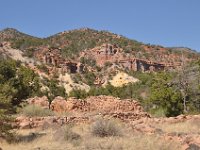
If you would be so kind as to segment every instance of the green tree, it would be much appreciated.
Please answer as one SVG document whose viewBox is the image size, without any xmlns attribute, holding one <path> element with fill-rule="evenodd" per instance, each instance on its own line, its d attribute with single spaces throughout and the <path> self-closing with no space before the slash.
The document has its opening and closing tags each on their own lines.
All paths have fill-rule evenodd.
<svg viewBox="0 0 200 150">
<path fill-rule="evenodd" d="M 10 125 L 10 121 L 12 121 L 11 116 L 12 114 L 16 112 L 16 108 L 22 101 L 24 99 L 37 94 L 40 88 L 39 83 L 39 79 L 37 75 L 30 69 L 23 66 L 19 62 L 8 59 L 7 60 L 1 59 L 0 60 L 0 137 L 4 137 L 7 138 L 12 136 L 10 135 L 12 135 L 10 131 L 11 127 Z"/>
<path fill-rule="evenodd" d="M 89 86 L 93 85 L 96 78 L 96 75 L 92 72 L 87 72 L 84 74 L 84 78 L 86 81 L 85 80 L 86 84 L 91 85 Z"/>
<path fill-rule="evenodd" d="M 16 65 L 14 61 L 8 60 L 0 60 L 0 80 L 1 78 L 0 82 L 2 82 L 0 83 L 8 81 L 10 79 L 15 77 L 16 75 Z"/>
<path fill-rule="evenodd" d="M 73 90 L 69 93 L 69 97 L 75 97 L 79 99 L 83 99 L 87 97 L 88 95 L 86 91 L 84 90 Z"/>
<path fill-rule="evenodd" d="M 11 129 L 10 121 L 12 121 L 10 115 L 12 112 L 11 97 L 11 96 L 4 94 L 2 90 L 3 88 L 4 87 L 0 86 L 1 87 L 0 98 L 0 137 L 7 138 L 11 137 L 12 135 L 10 131 Z"/>
<path fill-rule="evenodd" d="M 170 116 L 176 116 L 182 113 L 183 112 L 182 101 L 181 93 L 178 89 L 174 87 L 171 81 L 172 81 L 172 77 L 170 74 L 163 72 L 162 73 L 158 73 L 153 80 L 151 88 L 151 94 L 150 99 L 151 109 L 155 111 L 155 110 L 159 110 L 162 109 L 167 117 Z"/>
<path fill-rule="evenodd" d="M 48 86 L 48 90 L 45 91 L 44 94 L 45 95 L 47 96 L 49 103 L 49 109 L 51 104 L 51 103 L 56 96 L 66 97 L 65 98 L 67 97 L 66 91 L 65 93 L 65 88 L 61 86 L 59 86 L 57 81 L 56 80 L 52 80 L 48 82 L 47 85 Z"/>
</svg>

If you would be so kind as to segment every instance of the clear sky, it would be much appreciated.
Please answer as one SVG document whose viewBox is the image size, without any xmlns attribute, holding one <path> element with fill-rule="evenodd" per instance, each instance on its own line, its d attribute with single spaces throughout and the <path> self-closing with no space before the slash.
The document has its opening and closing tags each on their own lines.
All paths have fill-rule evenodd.
<svg viewBox="0 0 200 150">
<path fill-rule="evenodd" d="M 173 46 L 181 46 L 188 47 L 200 51 L 200 0 L 0 0 L 0 30 L 9 27 L 15 28 L 23 32 L 40 37 L 46 37 L 61 31 L 80 28 L 87 27 L 99 30 L 107 30 L 111 32 L 126 36 L 126 37 L 146 43 L 157 44 L 170 47 Z"/>
</svg>

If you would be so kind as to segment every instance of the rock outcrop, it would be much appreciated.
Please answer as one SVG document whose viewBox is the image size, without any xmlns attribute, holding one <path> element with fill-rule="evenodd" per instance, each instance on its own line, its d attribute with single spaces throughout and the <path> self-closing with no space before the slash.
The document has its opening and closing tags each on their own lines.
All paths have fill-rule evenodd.
<svg viewBox="0 0 200 150">
<path fill-rule="evenodd" d="M 138 120 L 142 118 L 150 118 L 150 115 L 148 113 L 144 112 L 140 104 L 136 101 L 128 99 L 120 100 L 122 99 L 111 97 L 113 96 L 92 96 L 82 100 L 83 99 L 70 98 L 66 100 L 64 98 L 60 97 L 56 97 L 52 102 L 50 106 L 50 107 L 54 112 L 61 113 L 69 113 L 72 115 L 65 117 L 55 117 L 57 116 L 51 117 L 53 116 L 45 117 L 20 117 L 16 118 L 17 126 L 24 129 L 26 128 L 30 128 L 41 127 L 47 121 L 50 125 L 53 121 L 56 124 L 61 125 L 67 123 L 74 122 L 72 123 L 90 122 L 96 117 L 111 118 L 115 118 L 121 120 L 125 122 L 131 122 L 135 120 Z M 34 97 L 36 98 L 31 98 L 27 100 L 28 104 L 38 105 L 44 108 L 48 108 L 48 102 L 46 97 Z"/>
<path fill-rule="evenodd" d="M 66 100 L 64 98 L 60 97 L 56 97 L 52 102 L 50 106 L 51 109 L 56 112 L 74 112 L 72 111 L 79 112 L 92 112 L 107 113 L 111 113 L 115 112 L 120 113 L 131 112 L 138 113 L 143 112 L 143 110 L 141 106 L 137 101 L 129 99 L 125 99 L 121 100 L 120 98 L 116 98 L 111 96 L 106 96 L 100 95 L 102 96 L 91 96 L 83 100 L 83 99 L 70 98 Z M 45 108 L 48 106 L 48 102 L 47 97 L 43 96 L 45 97 L 38 97 L 27 99 L 28 104 L 33 104 L 38 105 Z"/>
<path fill-rule="evenodd" d="M 131 112 L 142 112 L 143 110 L 141 106 L 137 101 L 129 99 L 125 99 L 121 100 L 120 98 L 115 98 L 111 96 L 91 96 L 84 100 L 89 104 L 89 111 L 96 111 L 105 113 L 106 112 Z"/>
<path fill-rule="evenodd" d="M 69 99 L 65 101 L 65 100 L 59 97 L 55 98 L 52 102 L 51 106 L 52 110 L 59 112 L 63 111 L 66 112 L 70 111 L 71 113 L 72 111 L 79 112 L 91 112 L 108 113 L 112 113 L 116 112 L 119 113 L 132 112 L 136 113 L 143 112 L 143 110 L 140 104 L 136 101 L 128 99 L 120 100 L 122 99 L 111 97 L 113 96 L 92 96 L 82 100 L 83 99 L 69 98 Z"/>
<path fill-rule="evenodd" d="M 140 58 L 133 54 L 131 55 L 127 54 L 124 49 L 121 48 L 116 45 L 108 44 L 104 44 L 100 46 L 98 46 L 92 49 L 88 49 L 80 53 L 80 56 L 92 59 L 96 59 L 95 60 L 98 66 L 103 66 L 108 62 L 112 63 L 116 63 L 121 66 L 125 69 L 129 69 L 129 70 L 146 72 L 147 71 L 152 71 L 150 72 L 164 70 L 175 69 L 179 68 L 181 65 L 180 61 L 179 61 L 176 59 L 172 59 L 172 60 L 168 62 L 166 58 L 162 61 L 163 60 L 154 60 L 154 61 L 150 59 Z M 160 48 L 161 50 L 163 49 L 161 48 Z"/>
</svg>

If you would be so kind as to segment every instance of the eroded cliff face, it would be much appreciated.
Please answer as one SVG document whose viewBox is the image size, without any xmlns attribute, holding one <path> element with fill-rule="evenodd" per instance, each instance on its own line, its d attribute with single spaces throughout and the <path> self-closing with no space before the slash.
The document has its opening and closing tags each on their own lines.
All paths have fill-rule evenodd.
<svg viewBox="0 0 200 150">
<path fill-rule="evenodd" d="M 34 56 L 35 57 L 41 61 L 43 63 L 47 65 L 49 65 L 56 68 L 62 68 L 60 69 L 64 72 L 73 73 L 80 73 L 84 72 L 84 65 L 80 63 L 80 62 L 76 60 L 66 59 L 62 57 L 61 53 L 61 49 L 57 48 L 40 47 L 35 51 Z"/>
<path fill-rule="evenodd" d="M 116 61 L 124 58 L 123 53 L 125 56 L 125 53 L 124 53 L 122 48 L 120 48 L 116 45 L 108 44 L 103 44 L 103 45 L 96 47 L 92 49 L 88 49 L 80 53 L 80 57 L 85 57 L 96 60 L 96 64 L 99 66 L 104 66 L 105 64 L 105 62 L 109 62 L 113 63 L 116 62 Z"/>
<path fill-rule="evenodd" d="M 86 85 L 90 83 L 88 83 L 84 75 L 91 73 L 96 79 L 92 81 L 94 86 L 103 86 L 108 84 L 109 82 L 119 71 L 124 72 L 132 71 L 151 72 L 180 69 L 182 64 L 183 54 L 181 59 L 178 54 L 165 54 L 169 51 L 165 48 L 159 46 L 158 54 L 154 57 L 158 57 L 157 61 L 150 57 L 149 59 L 143 58 L 136 54 L 141 53 L 143 52 L 139 51 L 136 53 L 134 51 L 127 53 L 127 51 L 116 44 L 104 44 L 91 49 L 87 49 L 81 52 L 76 56 L 74 56 L 74 59 L 70 58 L 67 58 L 62 55 L 62 48 L 60 47 L 39 46 L 33 50 L 33 58 L 28 57 L 24 55 L 25 50 L 23 51 L 16 49 L 11 48 L 10 42 L 1 42 L 0 51 L 2 54 L 12 58 L 13 59 L 20 60 L 26 64 L 33 70 L 42 77 L 50 79 L 55 76 L 60 85 L 63 85 L 65 88 L 67 93 L 74 89 L 82 89 L 88 91 L 90 86 Z M 119 79 L 115 80 L 113 85 L 122 86 L 125 84 L 132 82 L 132 79 L 127 80 L 118 78 Z M 68 73 L 72 78 L 71 82 L 64 82 L 58 77 L 63 76 Z M 145 51 L 150 54 L 153 50 L 152 47 L 145 46 Z M 46 68 L 46 72 L 36 66 L 41 64 L 43 64 Z M 184 57 L 185 63 L 190 62 L 193 58 Z M 88 61 L 82 61 L 82 57 L 83 58 Z M 91 61 L 95 62 L 91 66 Z M 78 79 L 76 75 L 80 75 Z"/>
<path fill-rule="evenodd" d="M 125 69 L 127 69 L 135 71 L 144 71 L 142 72 L 149 71 L 157 71 L 171 69 L 176 69 L 180 67 L 181 65 L 181 61 L 179 57 L 179 59 L 175 59 L 178 57 L 174 55 L 168 55 L 168 57 L 167 58 L 166 54 L 160 54 L 159 58 L 162 58 L 157 61 L 153 61 L 153 59 L 145 59 L 137 58 L 137 56 L 133 54 L 129 54 L 124 52 L 126 51 L 116 45 L 108 44 L 103 44 L 102 46 L 96 47 L 92 49 L 86 50 L 80 53 L 80 57 L 85 57 L 90 59 L 94 59 L 98 65 L 102 67 L 106 65 L 107 62 L 117 64 L 121 66 Z M 167 49 L 161 48 L 164 49 L 163 51 L 167 51 L 166 50 Z M 190 61 L 188 58 L 186 61 Z M 159 61 L 159 60 L 163 60 L 161 61 Z"/>
<path fill-rule="evenodd" d="M 74 58 L 67 57 L 62 55 L 64 45 L 59 45 L 50 47 L 46 44 L 33 47 L 28 47 L 35 50 L 33 52 L 33 56 L 42 63 L 50 67 L 49 71 L 51 71 L 51 68 L 56 68 L 61 71 L 65 73 L 83 73 L 87 70 L 94 72 L 98 70 L 92 67 L 87 64 L 81 62 L 81 58 L 85 58 L 93 60 L 97 63 L 95 65 L 103 68 L 109 63 L 119 67 L 125 70 L 128 69 L 128 70 L 148 72 L 149 71 L 153 72 L 154 71 L 167 70 L 180 68 L 183 59 L 180 51 L 176 50 L 178 52 L 172 52 L 172 49 L 161 47 L 163 46 L 155 46 L 142 44 L 134 49 L 130 47 L 128 42 L 126 48 L 120 46 L 120 42 L 118 46 L 118 44 L 110 44 L 108 39 L 108 42 L 95 47 L 91 49 L 87 48 L 84 50 L 79 50 L 78 54 L 74 55 Z M 185 54 L 184 61 L 187 62 L 198 58 L 198 56 L 191 52 L 192 53 L 187 52 L 187 54 Z M 1 41 L 0 46 L 3 49 L 6 45 Z M 64 36 L 63 34 L 58 36 Z M 28 49 L 24 49 L 25 52 Z M 63 38 L 59 40 L 64 40 Z"/>
</svg>

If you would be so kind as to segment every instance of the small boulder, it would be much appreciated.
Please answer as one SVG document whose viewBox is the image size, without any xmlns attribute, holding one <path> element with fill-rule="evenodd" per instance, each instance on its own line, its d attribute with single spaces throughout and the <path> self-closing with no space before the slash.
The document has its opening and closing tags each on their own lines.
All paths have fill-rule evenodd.
<svg viewBox="0 0 200 150">
<path fill-rule="evenodd" d="M 51 102 L 51 106 L 50 107 L 53 111 L 58 112 L 66 112 L 67 103 L 65 99 L 61 97 L 57 97 Z"/>
</svg>

